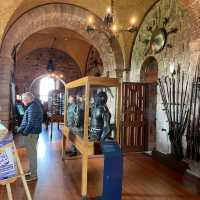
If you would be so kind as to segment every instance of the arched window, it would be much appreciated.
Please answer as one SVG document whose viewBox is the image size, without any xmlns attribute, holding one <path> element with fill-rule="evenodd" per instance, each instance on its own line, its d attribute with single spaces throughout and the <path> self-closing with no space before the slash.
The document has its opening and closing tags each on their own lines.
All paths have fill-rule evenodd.
<svg viewBox="0 0 200 200">
<path fill-rule="evenodd" d="M 48 94 L 50 91 L 55 89 L 55 80 L 53 78 L 49 77 L 45 77 L 41 79 L 40 82 L 40 89 L 39 93 L 40 95 L 40 99 L 43 103 L 44 102 L 48 101 Z"/>
</svg>

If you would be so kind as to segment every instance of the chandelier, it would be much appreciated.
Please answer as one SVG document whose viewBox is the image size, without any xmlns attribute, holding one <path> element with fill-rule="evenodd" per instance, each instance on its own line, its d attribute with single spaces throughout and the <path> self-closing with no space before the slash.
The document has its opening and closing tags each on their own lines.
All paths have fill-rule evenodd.
<svg viewBox="0 0 200 200">
<path fill-rule="evenodd" d="M 63 78 L 63 74 L 57 72 L 53 72 L 49 74 L 52 78 L 62 79 Z"/>
<path fill-rule="evenodd" d="M 130 26 L 126 28 L 118 28 L 115 22 L 114 21 L 115 18 L 114 13 L 114 0 L 111 0 L 111 6 L 107 8 L 107 11 L 105 16 L 104 17 L 103 21 L 105 26 L 103 29 L 97 28 L 95 27 L 93 17 L 89 17 L 88 19 L 88 23 L 86 29 L 87 32 L 89 33 L 96 32 L 94 31 L 103 32 L 109 39 L 113 39 L 111 38 L 116 37 L 120 34 L 118 33 L 126 32 L 133 33 L 137 31 L 138 29 L 138 27 L 134 25 L 136 21 L 134 17 L 130 20 Z"/>
<path fill-rule="evenodd" d="M 63 74 L 57 71 L 55 71 L 55 66 L 54 68 L 53 60 L 50 58 L 48 62 L 47 69 L 48 72 L 50 77 L 54 78 L 61 79 L 63 78 Z"/>
</svg>

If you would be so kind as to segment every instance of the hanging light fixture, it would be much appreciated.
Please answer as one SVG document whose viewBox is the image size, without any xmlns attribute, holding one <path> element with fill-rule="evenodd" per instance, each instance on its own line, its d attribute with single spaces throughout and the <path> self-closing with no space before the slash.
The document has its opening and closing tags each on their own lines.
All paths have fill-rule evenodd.
<svg viewBox="0 0 200 200">
<path fill-rule="evenodd" d="M 54 69 L 53 60 L 51 59 L 49 59 L 47 66 L 47 70 L 48 72 L 52 72 L 56 69 Z"/>
<path fill-rule="evenodd" d="M 53 41 L 51 46 L 50 49 L 49 53 L 50 57 L 48 61 L 47 67 L 47 71 L 49 72 L 53 72 L 55 69 L 53 63 L 52 55 L 51 55 L 53 48 L 54 43 L 56 40 L 56 38 L 53 38 Z"/>
<path fill-rule="evenodd" d="M 54 78 L 62 79 L 63 78 L 63 74 L 59 73 L 61 72 L 56 72 L 55 69 L 52 57 L 54 56 L 51 55 L 48 61 L 47 67 L 47 71 L 48 71 L 50 76 Z M 56 38 L 54 38 L 50 49 L 51 53 L 50 51 L 49 56 L 51 54 L 53 50 L 53 46 L 56 40 Z"/>
<path fill-rule="evenodd" d="M 95 27 L 93 18 L 91 17 L 88 18 L 88 23 L 86 29 L 87 32 L 90 33 L 94 32 L 95 31 L 103 32 L 110 38 L 108 39 L 112 39 L 113 35 L 115 37 L 119 35 L 119 33 L 124 32 L 134 33 L 135 32 L 139 29 L 138 28 L 135 24 L 136 23 L 136 19 L 133 17 L 130 21 L 130 26 L 127 28 L 123 28 L 119 29 L 114 21 L 114 0 L 111 0 L 111 6 L 107 8 L 107 11 L 105 16 L 103 20 L 105 27 L 102 29 L 100 29 Z M 110 34 L 112 35 L 108 35 L 108 32 L 112 33 Z"/>
</svg>

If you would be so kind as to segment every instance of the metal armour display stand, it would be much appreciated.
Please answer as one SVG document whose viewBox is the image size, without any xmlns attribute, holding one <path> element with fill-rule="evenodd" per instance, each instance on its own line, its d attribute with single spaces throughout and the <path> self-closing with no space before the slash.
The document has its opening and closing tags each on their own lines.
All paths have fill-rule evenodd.
<svg viewBox="0 0 200 200">
<path fill-rule="evenodd" d="M 112 200 L 110 199 L 117 200 L 121 200 L 122 191 L 122 187 L 123 167 L 123 160 L 121 150 L 119 146 L 116 142 L 103 142 L 101 145 L 102 154 L 104 155 L 104 164 L 103 183 L 103 192 L 101 197 L 97 198 L 99 200 Z"/>
</svg>

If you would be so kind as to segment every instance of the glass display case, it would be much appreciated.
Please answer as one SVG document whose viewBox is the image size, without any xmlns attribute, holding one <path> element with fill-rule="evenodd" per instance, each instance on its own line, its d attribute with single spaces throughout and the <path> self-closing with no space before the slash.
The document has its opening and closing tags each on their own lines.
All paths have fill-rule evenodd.
<svg viewBox="0 0 200 200">
<path fill-rule="evenodd" d="M 118 79 L 110 78 L 95 77 L 89 76 L 66 84 L 65 101 L 65 108 L 64 129 L 66 134 L 78 148 L 80 147 L 80 151 L 82 154 L 82 149 L 80 146 L 85 145 L 87 142 L 88 147 L 87 151 L 90 150 L 89 154 L 94 154 L 95 152 L 93 148 L 94 144 L 106 140 L 119 140 L 119 122 L 118 118 L 119 112 L 119 93 L 120 83 Z"/>
<path fill-rule="evenodd" d="M 97 152 L 96 147 L 103 141 L 116 140 L 119 144 L 119 132 L 120 97 L 121 85 L 119 80 L 114 78 L 96 77 L 88 76 L 83 78 L 73 81 L 65 85 L 65 113 L 64 118 L 63 141 L 62 152 L 64 157 L 64 152 L 67 140 L 73 143 L 82 155 L 82 196 L 86 196 L 87 186 L 87 162 L 88 156 L 93 155 Z"/>
</svg>

